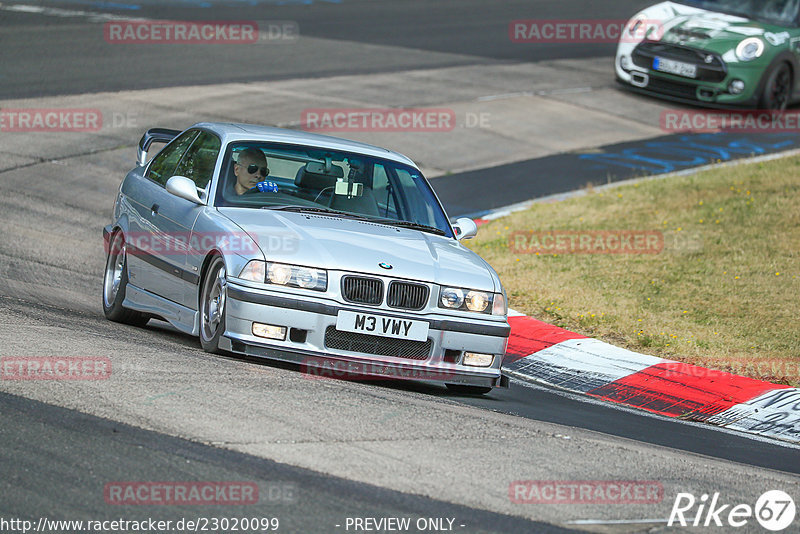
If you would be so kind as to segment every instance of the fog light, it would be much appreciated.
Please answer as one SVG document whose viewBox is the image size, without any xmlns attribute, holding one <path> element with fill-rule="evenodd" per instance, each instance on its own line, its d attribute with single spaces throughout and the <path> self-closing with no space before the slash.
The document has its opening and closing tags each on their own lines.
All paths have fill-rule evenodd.
<svg viewBox="0 0 800 534">
<path fill-rule="evenodd" d="M 482 367 L 489 367 L 492 363 L 495 355 L 479 353 L 465 352 L 463 360 L 463 365 L 467 366 Z"/>
<path fill-rule="evenodd" d="M 740 94 L 744 91 L 745 87 L 745 82 L 737 79 L 732 81 L 729 85 L 729 92 L 732 94 Z"/>
<path fill-rule="evenodd" d="M 271 339 L 280 340 L 282 341 L 286 339 L 287 329 L 286 327 L 257 323 L 253 323 L 252 330 L 253 335 L 260 337 Z"/>
</svg>

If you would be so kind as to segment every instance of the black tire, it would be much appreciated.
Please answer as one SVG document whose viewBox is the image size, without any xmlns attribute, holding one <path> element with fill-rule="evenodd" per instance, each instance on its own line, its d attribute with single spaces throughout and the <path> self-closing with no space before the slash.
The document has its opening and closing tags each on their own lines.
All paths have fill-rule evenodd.
<svg viewBox="0 0 800 534">
<path fill-rule="evenodd" d="M 793 79 L 791 67 L 786 63 L 781 63 L 775 67 L 767 74 L 766 81 L 760 100 L 760 108 L 764 110 L 784 111 L 788 106 L 793 90 Z"/>
<path fill-rule="evenodd" d="M 226 296 L 225 266 L 222 257 L 216 254 L 211 261 L 201 282 L 199 299 L 200 321 L 200 340 L 202 348 L 208 352 L 219 354 L 223 352 L 218 345 L 225 330 Z"/>
<path fill-rule="evenodd" d="M 450 391 L 457 394 L 472 395 L 481 395 L 486 394 L 492 391 L 494 389 L 492 387 L 480 386 L 475 386 L 460 384 L 453 384 L 447 383 L 446 386 L 448 389 Z"/>
<path fill-rule="evenodd" d="M 125 298 L 128 278 L 126 248 L 124 238 L 121 232 L 115 232 L 109 241 L 107 260 L 104 276 L 102 300 L 104 315 L 111 321 L 137 326 L 143 326 L 149 321 L 150 317 L 137 311 L 125 308 L 121 305 Z"/>
</svg>

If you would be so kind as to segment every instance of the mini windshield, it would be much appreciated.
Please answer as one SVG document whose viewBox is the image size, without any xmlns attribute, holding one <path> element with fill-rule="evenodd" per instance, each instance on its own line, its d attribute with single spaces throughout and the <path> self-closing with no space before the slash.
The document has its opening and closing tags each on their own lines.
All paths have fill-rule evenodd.
<svg viewBox="0 0 800 534">
<path fill-rule="evenodd" d="M 358 154 L 308 147 L 279 145 L 260 142 L 236 142 L 229 145 L 223 163 L 215 202 L 217 206 L 327 213 L 333 216 L 352 217 L 453 237 L 448 221 L 428 183 L 418 170 L 410 166 L 388 160 Z"/>
<path fill-rule="evenodd" d="M 730 14 L 781 26 L 796 26 L 800 4 L 800 0 L 679 0 L 680 3 L 695 6 L 706 10 Z"/>
</svg>

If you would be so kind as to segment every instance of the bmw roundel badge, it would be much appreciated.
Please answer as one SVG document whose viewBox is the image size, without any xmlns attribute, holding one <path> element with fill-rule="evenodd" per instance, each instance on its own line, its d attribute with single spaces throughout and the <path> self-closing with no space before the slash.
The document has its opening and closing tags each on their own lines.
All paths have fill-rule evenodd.
<svg viewBox="0 0 800 534">
<path fill-rule="evenodd" d="M 385 262 L 381 262 L 380 264 L 379 262 L 379 267 L 389 270 L 393 268 L 394 267 L 390 264 Z"/>
</svg>

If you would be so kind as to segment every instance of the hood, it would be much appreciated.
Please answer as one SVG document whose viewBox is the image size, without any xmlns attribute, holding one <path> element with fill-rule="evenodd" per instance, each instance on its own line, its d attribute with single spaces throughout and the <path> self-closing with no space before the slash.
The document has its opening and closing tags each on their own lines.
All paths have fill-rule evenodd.
<svg viewBox="0 0 800 534">
<path fill-rule="evenodd" d="M 649 20 L 656 21 L 661 24 L 661 42 L 668 43 L 682 44 L 722 55 L 734 49 L 744 39 L 752 36 L 761 37 L 767 45 L 780 46 L 789 40 L 790 36 L 785 28 L 734 15 L 711 11 L 673 2 L 665 2 L 644 10 L 641 14 Z"/>
<path fill-rule="evenodd" d="M 268 261 L 295 264 L 326 269 L 421 281 L 487 291 L 501 291 L 496 273 L 482 258 L 453 239 L 424 232 L 351 219 L 303 213 L 235 208 L 219 208 L 219 212 L 229 218 L 256 241 Z M 389 263 L 393 268 L 389 270 L 380 267 L 379 263 Z"/>
</svg>

